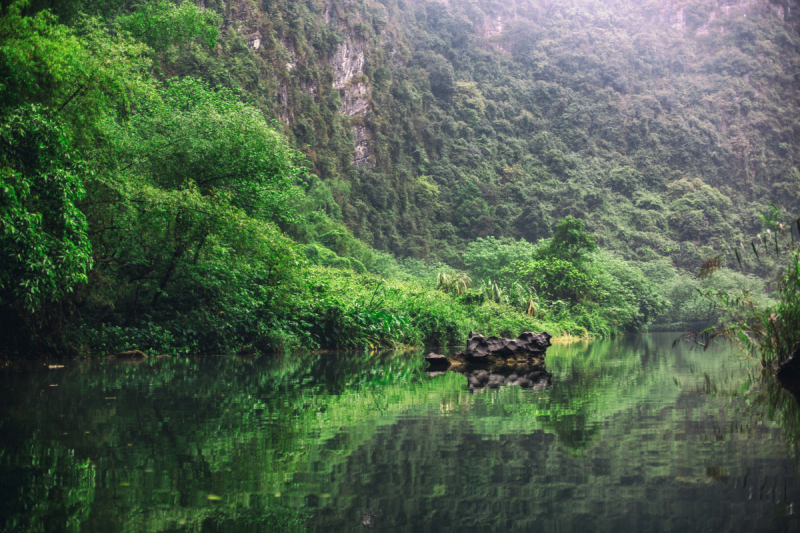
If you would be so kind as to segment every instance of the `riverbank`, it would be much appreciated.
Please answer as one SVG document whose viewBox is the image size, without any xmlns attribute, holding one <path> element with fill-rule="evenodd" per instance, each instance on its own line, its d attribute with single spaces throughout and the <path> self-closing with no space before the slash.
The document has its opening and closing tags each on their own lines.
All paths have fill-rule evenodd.
<svg viewBox="0 0 800 533">
<path fill-rule="evenodd" d="M 310 266 L 305 268 L 281 307 L 272 306 L 268 317 L 262 309 L 246 309 L 244 301 L 217 312 L 197 312 L 155 322 L 142 321 L 136 326 L 103 324 L 98 327 L 82 325 L 69 332 L 70 341 L 79 348 L 77 355 L 86 357 L 107 355 L 134 348 L 147 353 L 192 354 L 252 353 L 305 349 L 365 349 L 461 345 L 471 331 L 506 337 L 515 337 L 523 331 L 546 332 L 553 334 L 555 341 L 604 337 L 613 332 L 608 325 L 592 315 L 572 316 L 561 308 L 541 309 L 536 314 L 524 312 L 516 302 L 493 302 L 478 290 L 468 294 L 448 293 L 420 282 L 388 280 L 376 275 L 326 267 Z"/>
</svg>

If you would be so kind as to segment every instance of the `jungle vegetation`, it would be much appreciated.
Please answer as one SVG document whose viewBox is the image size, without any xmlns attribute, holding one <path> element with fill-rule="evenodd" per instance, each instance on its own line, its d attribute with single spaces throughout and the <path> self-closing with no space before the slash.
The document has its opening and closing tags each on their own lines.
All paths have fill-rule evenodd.
<svg viewBox="0 0 800 533">
<path fill-rule="evenodd" d="M 769 12 L 712 17 L 699 0 L 690 5 L 687 26 L 678 30 L 661 23 L 657 4 L 524 1 L 504 32 L 488 36 L 485 20 L 506 21 L 503 5 L 424 2 L 256 2 L 92 1 L 0 1 L 0 308 L 4 354 L 104 354 L 134 347 L 154 353 L 228 353 L 300 347 L 325 348 L 461 343 L 471 329 L 508 336 L 542 328 L 563 336 L 604 336 L 644 329 L 687 329 L 712 323 L 718 315 L 696 296 L 698 289 L 750 289 L 756 300 L 769 304 L 761 279 L 766 273 L 755 258 L 729 259 L 711 278 L 695 277 L 702 260 L 756 228 L 758 201 L 793 207 L 800 201 L 796 135 L 798 38 L 793 19 Z M 344 44 L 363 50 L 363 69 L 342 89 L 334 89 L 331 61 Z M 359 83 L 368 88 L 366 112 L 350 114 L 348 90 Z M 353 127 L 364 128 L 369 138 L 367 160 L 354 161 Z M 249 30 L 257 30 L 260 46 L 250 46 Z"/>
</svg>

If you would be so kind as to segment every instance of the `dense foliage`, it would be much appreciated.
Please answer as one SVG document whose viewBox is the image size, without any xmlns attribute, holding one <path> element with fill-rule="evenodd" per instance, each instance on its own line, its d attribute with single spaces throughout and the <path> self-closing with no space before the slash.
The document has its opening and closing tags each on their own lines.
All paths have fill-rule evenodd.
<svg viewBox="0 0 800 533">
<path fill-rule="evenodd" d="M 572 316 L 574 320 L 588 331 L 609 334 L 620 331 L 636 331 L 653 322 L 655 318 L 669 310 L 669 304 L 661 295 L 658 287 L 644 275 L 637 266 L 608 251 L 598 251 L 593 236 L 585 232 L 583 222 L 568 216 L 557 224 L 553 238 L 541 240 L 535 247 L 523 241 L 502 241 L 495 239 L 478 239 L 468 247 L 464 257 L 474 273 L 494 277 L 497 285 L 493 292 L 505 291 L 507 301 L 517 300 L 530 315 L 537 316 L 560 309 Z"/>
<path fill-rule="evenodd" d="M 107 353 L 134 347 L 145 350 L 194 353 L 298 347 L 352 347 L 409 344 L 454 344 L 474 329 L 511 336 L 525 330 L 546 328 L 556 333 L 587 335 L 589 330 L 574 323 L 566 313 L 535 318 L 501 302 L 465 302 L 417 283 L 388 282 L 367 274 L 363 261 L 348 256 L 360 250 L 368 266 L 381 268 L 371 252 L 339 224 L 323 216 L 317 225 L 328 230 L 302 249 L 284 236 L 275 223 L 294 224 L 300 211 L 306 224 L 312 217 L 307 207 L 305 158 L 289 147 L 285 138 L 235 92 L 189 77 L 161 80 L 150 58 L 168 39 L 182 45 L 193 38 L 202 46 L 214 44 L 213 19 L 187 4 L 176 10 L 162 2 L 117 18 L 110 25 L 99 19 L 80 18 L 74 29 L 63 26 L 45 11 L 26 17 L 22 1 L 2 12 L 7 35 L 0 60 L 9 83 L 3 84 L 2 212 L 4 260 L 1 279 L 5 352 L 20 353 L 47 345 L 62 352 Z M 176 34 L 161 22 L 165 14 L 202 21 Z M 134 37 L 144 24 L 154 48 L 144 46 Z M 30 73 L 51 83 L 37 85 Z M 382 265 L 400 265 L 389 256 Z"/>
<path fill-rule="evenodd" d="M 151 50 L 123 28 L 141 25 L 141 16 L 158 21 L 164 9 L 143 9 L 111 26 L 102 20 L 83 18 L 71 29 L 60 24 L 45 11 L 25 17 L 25 2 L 15 2 L 2 12 L 3 41 L 0 63 L 6 82 L 2 85 L 2 239 L 4 259 L 0 275 L 5 350 L 20 352 L 43 344 L 76 350 L 93 331 L 120 328 L 150 331 L 176 319 L 195 330 L 207 325 L 222 338 L 230 328 L 240 335 L 244 326 L 262 318 L 259 328 L 266 328 L 263 313 L 287 299 L 289 279 L 294 279 L 301 255 L 273 222 L 290 219 L 303 170 L 300 157 L 258 112 L 227 90 L 211 90 L 205 83 L 191 78 L 161 81 L 152 74 Z M 195 37 L 213 45 L 212 25 L 179 34 L 178 40 Z M 208 339 L 204 350 L 229 349 L 231 338 Z M 161 26 L 152 23 L 149 37 L 158 41 Z M 201 10 L 188 4 L 179 10 L 183 15 Z M 175 38 L 164 25 L 165 38 Z M 88 350 L 100 348 L 90 342 Z"/>
<path fill-rule="evenodd" d="M 458 342 L 470 328 L 512 335 L 523 329 L 545 328 L 566 335 L 608 335 L 623 331 L 706 326 L 717 318 L 694 297 L 711 283 L 692 274 L 711 251 L 737 241 L 756 223 L 751 201 L 770 199 L 783 206 L 800 200 L 792 125 L 798 106 L 791 78 L 800 41 L 788 9 L 779 17 L 753 3 L 725 14 L 688 8 L 685 28 L 665 27 L 670 10 L 619 2 L 553 3 L 531 0 L 510 6 L 439 2 L 322 4 L 281 1 L 259 3 L 119 0 L 113 2 L 4 0 L 0 4 L 0 280 L 0 314 L 5 330 L 3 352 L 20 354 L 46 347 L 65 353 L 107 352 L 129 347 L 194 352 Z M 757 279 L 723 269 L 727 285 L 757 287 Z M 767 271 L 749 256 L 741 258 L 744 269 L 762 276 Z M 377 284 L 383 287 L 370 298 L 358 296 Z"/>
</svg>

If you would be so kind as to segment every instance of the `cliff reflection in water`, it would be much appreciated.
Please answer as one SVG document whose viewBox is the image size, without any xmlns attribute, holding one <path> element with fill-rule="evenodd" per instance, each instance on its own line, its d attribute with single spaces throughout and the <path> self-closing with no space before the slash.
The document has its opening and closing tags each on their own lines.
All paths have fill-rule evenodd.
<svg viewBox="0 0 800 533">
<path fill-rule="evenodd" d="M 0 374 L 0 443 L 0 521 L 0 529 L 11 531 L 249 532 L 264 531 L 525 531 L 529 530 L 596 531 L 780 531 L 796 529 L 800 487 L 794 470 L 799 416 L 791 395 L 745 380 L 748 368 L 724 349 L 704 352 L 670 348 L 674 335 L 655 335 L 553 346 L 547 352 L 546 371 L 426 374 L 422 354 L 335 353 L 252 358 L 153 359 L 134 366 L 107 361 L 68 364 L 63 370 L 8 365 Z"/>
</svg>

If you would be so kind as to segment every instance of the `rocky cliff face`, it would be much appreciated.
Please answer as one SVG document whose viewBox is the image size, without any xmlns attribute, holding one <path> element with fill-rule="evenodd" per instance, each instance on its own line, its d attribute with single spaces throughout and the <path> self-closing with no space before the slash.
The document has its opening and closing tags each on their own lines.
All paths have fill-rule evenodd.
<svg viewBox="0 0 800 533">
<path fill-rule="evenodd" d="M 306 14 L 300 11 L 281 13 L 269 2 L 252 2 L 248 0 L 223 0 L 217 10 L 222 12 L 224 20 L 223 36 L 233 32 L 239 35 L 250 50 L 271 67 L 271 72 L 259 73 L 266 78 L 262 83 L 274 85 L 275 117 L 291 129 L 296 129 L 301 121 L 307 118 L 309 105 L 315 104 L 330 107 L 329 102 L 321 102 L 334 94 L 339 97 L 334 114 L 344 124 L 349 124 L 353 165 L 369 165 L 372 132 L 363 119 L 371 110 L 371 86 L 364 68 L 371 53 L 369 39 L 357 32 L 364 29 L 364 14 L 384 9 L 379 4 L 359 3 L 350 1 L 324 0 L 311 6 Z M 211 0 L 195 0 L 203 7 L 213 8 Z M 312 128 L 325 129 L 326 124 L 312 124 Z M 325 33 L 320 42 L 308 42 L 313 38 L 319 38 L 321 33 Z M 304 104 L 305 98 L 310 98 L 313 104 Z M 292 15 L 296 16 L 296 20 L 285 20 Z M 302 148 L 304 139 L 298 139 Z"/>
<path fill-rule="evenodd" d="M 338 91 L 342 104 L 338 112 L 347 117 L 364 117 L 370 109 L 370 89 L 367 78 L 364 73 L 366 42 L 348 31 L 345 35 L 345 41 L 338 45 L 334 53 L 328 61 L 333 71 L 333 79 L 332 88 Z M 370 130 L 362 123 L 356 121 L 353 126 L 353 139 L 355 147 L 354 156 L 354 165 L 361 165 L 369 163 Z"/>
</svg>

